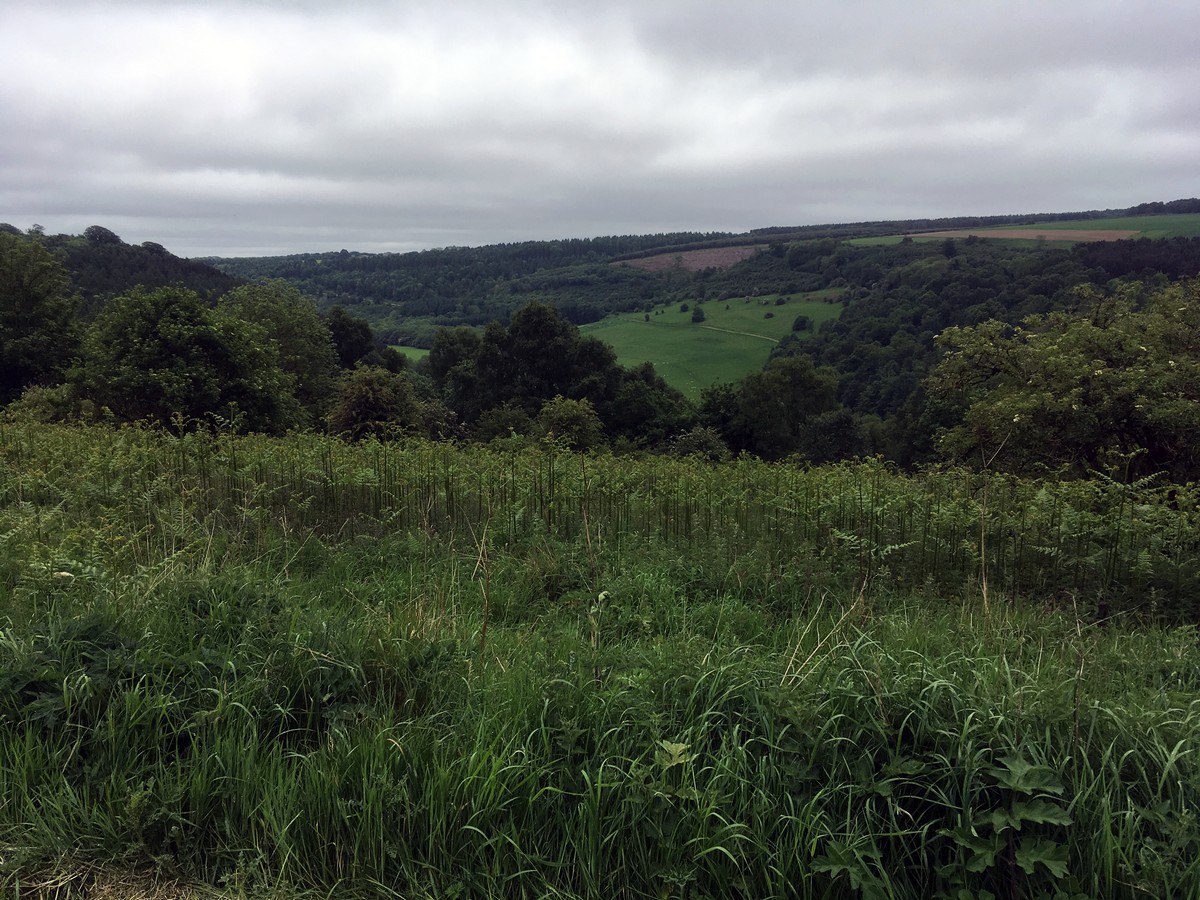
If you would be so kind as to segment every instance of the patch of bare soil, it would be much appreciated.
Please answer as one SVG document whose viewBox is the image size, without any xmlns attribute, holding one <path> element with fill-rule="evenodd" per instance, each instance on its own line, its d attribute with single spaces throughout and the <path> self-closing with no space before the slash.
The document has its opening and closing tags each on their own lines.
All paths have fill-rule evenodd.
<svg viewBox="0 0 1200 900">
<path fill-rule="evenodd" d="M 689 271 L 697 271 L 708 268 L 723 269 L 754 255 L 767 245 L 754 245 L 752 246 L 735 246 L 667 253 L 635 259 L 621 261 L 615 264 L 629 266 L 655 272 L 678 268 Z"/>
<path fill-rule="evenodd" d="M 1065 241 L 1082 242 L 1109 241 L 1127 239 L 1139 234 L 1137 230 L 1087 229 L 1048 229 L 1033 227 L 1008 228 L 972 230 L 968 229 L 913 233 L 913 237 L 962 238 L 973 236 L 981 238 L 1024 239 L 1032 240 L 1042 238 L 1051 241 Z"/>
</svg>

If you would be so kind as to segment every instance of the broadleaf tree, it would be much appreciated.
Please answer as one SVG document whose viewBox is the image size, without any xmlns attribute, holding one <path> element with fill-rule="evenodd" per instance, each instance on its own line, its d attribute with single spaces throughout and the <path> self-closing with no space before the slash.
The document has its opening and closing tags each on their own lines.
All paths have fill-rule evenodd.
<svg viewBox="0 0 1200 900">
<path fill-rule="evenodd" d="M 96 318 L 86 336 L 84 361 L 74 377 L 80 394 L 100 408 L 107 407 L 118 419 L 169 425 L 180 420 L 187 425 L 223 423 L 241 430 L 277 433 L 299 424 L 301 416 L 293 379 L 281 369 L 277 348 L 260 326 L 210 308 L 195 292 L 182 288 L 162 288 L 152 291 L 137 289 L 113 299 Z"/>
<path fill-rule="evenodd" d="M 1091 288 L 1080 293 L 1081 314 L 1060 312 L 1028 318 L 1018 327 L 992 321 L 971 328 L 949 328 L 938 338 L 946 354 L 926 384 L 936 403 L 956 409 L 958 419 L 938 436 L 939 450 L 950 460 L 1020 472 L 1063 470 L 1079 475 L 1095 469 L 1132 478 L 1158 471 L 1182 481 L 1200 476 L 1200 278 L 1164 287 L 1143 297 L 1141 287 L 1128 285 L 1104 296 Z"/>
<path fill-rule="evenodd" d="M 56 259 L 38 240 L 5 231 L 0 233 L 0 404 L 14 400 L 27 386 L 50 385 L 60 382 L 70 361 L 78 352 L 78 336 L 76 324 L 77 301 L 72 294 L 69 276 Z"/>
</svg>

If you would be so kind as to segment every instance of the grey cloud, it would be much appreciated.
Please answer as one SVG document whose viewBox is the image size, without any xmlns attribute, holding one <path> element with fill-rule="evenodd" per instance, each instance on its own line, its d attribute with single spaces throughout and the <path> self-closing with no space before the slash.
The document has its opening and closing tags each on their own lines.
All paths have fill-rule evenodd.
<svg viewBox="0 0 1200 900">
<path fill-rule="evenodd" d="M 0 220 L 70 231 L 100 222 L 131 240 L 154 240 L 189 255 L 348 248 L 387 249 L 644 231 L 739 229 L 775 224 L 1116 206 L 1195 194 L 1200 62 L 1189 46 L 1200 25 L 1195 4 L 1009 0 L 894 2 L 853 0 L 833 4 L 686 2 L 349 3 L 219 2 L 138 3 L 113 1 L 32 6 L 0 10 L 0 52 L 19 76 L 0 83 Z"/>
</svg>

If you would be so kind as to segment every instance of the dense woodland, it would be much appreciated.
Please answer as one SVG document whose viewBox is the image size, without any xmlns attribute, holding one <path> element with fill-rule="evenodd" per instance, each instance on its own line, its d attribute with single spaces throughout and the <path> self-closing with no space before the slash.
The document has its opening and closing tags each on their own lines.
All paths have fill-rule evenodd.
<svg viewBox="0 0 1200 900">
<path fill-rule="evenodd" d="M 243 431 L 329 430 L 349 437 L 418 435 L 436 439 L 528 441 L 551 437 L 573 447 L 700 453 L 713 460 L 746 452 L 772 460 L 795 456 L 813 464 L 878 454 L 906 466 L 953 460 L 1023 472 L 1103 472 L 1125 478 L 1157 473 L 1186 480 L 1196 475 L 1195 341 L 1200 239 L 1125 240 L 1056 247 L 977 239 L 866 244 L 829 237 L 772 241 L 743 262 L 721 269 L 646 271 L 619 262 L 655 246 L 686 247 L 719 241 L 721 236 L 684 234 L 537 243 L 395 255 L 336 254 L 244 262 L 228 267 L 246 275 L 288 276 L 246 283 L 198 261 L 179 260 L 157 245 L 132 246 L 98 225 L 75 237 L 2 227 L 0 252 L 5 298 L 0 396 L 11 416 L 54 421 L 148 421 L 171 427 L 227 427 Z M 832 287 L 841 289 L 842 315 L 813 334 L 784 339 L 761 374 L 706 390 L 698 404 L 691 404 L 647 365 L 625 370 L 608 347 L 575 326 L 611 312 L 691 301 L 702 315 L 704 302 Z M 453 322 L 433 331 L 429 359 L 411 366 L 360 313 L 373 308 L 379 317 Z M 349 302 L 322 310 L 304 289 Z M 374 275 L 397 300 L 371 292 Z"/>
</svg>

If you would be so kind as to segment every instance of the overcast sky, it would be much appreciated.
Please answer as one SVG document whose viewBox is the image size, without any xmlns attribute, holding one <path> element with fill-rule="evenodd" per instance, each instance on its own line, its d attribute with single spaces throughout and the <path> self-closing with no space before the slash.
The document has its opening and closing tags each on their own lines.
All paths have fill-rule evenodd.
<svg viewBox="0 0 1200 900">
<path fill-rule="evenodd" d="M 0 8 L 0 221 L 72 234 L 99 223 L 130 242 L 157 241 L 179 255 L 257 255 L 347 248 L 372 251 L 679 230 L 744 230 L 756 227 L 919 217 L 1113 208 L 1200 195 L 1200 4 L 1192 0 L 827 0 L 822 4 L 795 0 L 576 0 L 296 2 L 6 0 Z"/>
</svg>

